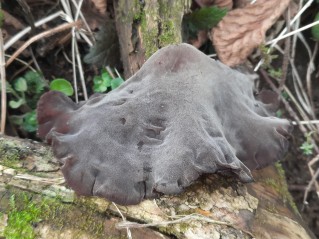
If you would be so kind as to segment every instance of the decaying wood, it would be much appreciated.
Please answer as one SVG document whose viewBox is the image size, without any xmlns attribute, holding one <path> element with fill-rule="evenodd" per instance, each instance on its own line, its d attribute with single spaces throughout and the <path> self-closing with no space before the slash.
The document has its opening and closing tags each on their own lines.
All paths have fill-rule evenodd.
<svg viewBox="0 0 319 239">
<path fill-rule="evenodd" d="M 155 200 L 146 200 L 135 206 L 120 206 L 99 198 L 79 198 L 69 189 L 65 185 L 57 163 L 53 157 L 48 147 L 40 143 L 9 137 L 0 137 L 0 191 L 2 219 L 0 223 L 0 233 L 3 229 L 1 225 L 6 225 L 6 220 L 10 215 L 9 197 L 14 194 L 16 198 L 21 194 L 26 193 L 33 195 L 32 202 L 42 202 L 46 196 L 55 200 L 59 206 L 54 206 L 54 212 L 38 223 L 34 229 L 38 234 L 38 238 L 103 238 L 107 237 L 126 238 L 126 225 L 137 229 L 131 229 L 133 238 L 250 238 L 314 238 L 303 224 L 290 196 L 280 167 L 269 167 L 263 170 L 254 172 L 255 183 L 245 185 L 226 177 L 215 175 L 202 178 L 180 195 L 172 196 L 164 196 Z M 89 223 L 94 221 L 94 228 L 99 228 L 98 232 L 94 234 L 92 227 L 81 227 L 82 217 Z M 125 216 L 127 220 L 134 223 L 123 222 L 120 212 Z M 141 226 L 140 224 L 150 224 L 151 228 Z M 56 223 L 63 225 L 57 228 Z M 50 201 L 48 207 L 53 207 Z M 67 205 L 68 211 L 62 205 Z"/>
<path fill-rule="evenodd" d="M 273 25 L 286 9 L 290 2 L 290 0 L 277 1 L 275 0 L 260 0 L 248 5 L 243 8 L 239 8 L 231 11 L 222 19 L 216 27 L 212 29 L 212 40 L 220 60 L 227 65 L 234 66 L 243 63 L 256 47 L 263 43 L 266 31 Z"/>
</svg>

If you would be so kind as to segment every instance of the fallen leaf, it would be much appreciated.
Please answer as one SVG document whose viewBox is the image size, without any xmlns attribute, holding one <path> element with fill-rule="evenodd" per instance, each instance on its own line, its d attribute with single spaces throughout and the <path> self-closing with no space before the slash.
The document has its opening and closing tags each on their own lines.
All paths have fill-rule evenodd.
<svg viewBox="0 0 319 239">
<path fill-rule="evenodd" d="M 216 6 L 223 8 L 227 8 L 228 10 L 232 9 L 233 5 L 233 1 L 231 0 L 195 0 L 197 4 L 201 7 L 208 7 L 213 5 Z"/>
<path fill-rule="evenodd" d="M 233 10 L 228 13 L 211 32 L 211 37 L 219 58 L 222 62 L 230 66 L 234 66 L 243 63 L 246 59 L 253 51 L 259 45 L 264 42 L 266 32 L 276 21 L 282 14 L 290 3 L 290 0 L 284 0 L 280 1 L 274 0 L 258 0 L 255 4 L 250 4 L 243 8 Z"/>
<path fill-rule="evenodd" d="M 95 7 L 101 14 L 105 14 L 107 7 L 107 0 L 91 0 L 95 6 Z"/>
</svg>

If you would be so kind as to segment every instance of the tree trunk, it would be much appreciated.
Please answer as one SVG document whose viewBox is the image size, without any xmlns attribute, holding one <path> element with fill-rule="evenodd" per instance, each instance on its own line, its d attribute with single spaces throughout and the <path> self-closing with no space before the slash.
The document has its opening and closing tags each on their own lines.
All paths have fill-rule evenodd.
<svg viewBox="0 0 319 239">
<path fill-rule="evenodd" d="M 159 49 L 167 45 L 179 43 L 181 42 L 181 23 L 183 15 L 189 8 L 190 4 L 190 0 L 147 0 L 143 1 L 135 0 L 130 1 L 124 0 L 114 0 L 114 4 L 116 19 L 116 24 L 120 45 L 121 56 L 124 68 L 125 78 L 127 78 L 134 74 L 151 55 Z"/>
<path fill-rule="evenodd" d="M 125 226 L 133 227 L 132 231 L 132 238 L 251 238 L 301 238 L 305 239 L 314 237 L 304 225 L 287 189 L 283 171 L 279 165 L 254 172 L 256 183 L 242 184 L 229 178 L 213 175 L 202 178 L 183 193 L 175 196 L 164 196 L 155 200 L 146 200 L 135 206 L 119 206 L 100 198 L 77 197 L 74 192 L 66 187 L 57 162 L 53 156 L 49 147 L 37 142 L 8 137 L 0 137 L 0 146 L 0 236 L 10 238 L 33 238 L 26 235 L 32 235 L 36 238 L 126 238 L 127 233 Z M 129 221 L 123 221 L 121 214 Z"/>
</svg>

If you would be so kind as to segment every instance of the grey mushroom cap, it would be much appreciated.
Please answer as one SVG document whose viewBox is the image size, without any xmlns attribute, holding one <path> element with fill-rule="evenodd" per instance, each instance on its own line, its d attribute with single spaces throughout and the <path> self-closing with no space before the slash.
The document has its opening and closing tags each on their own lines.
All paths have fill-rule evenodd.
<svg viewBox="0 0 319 239">
<path fill-rule="evenodd" d="M 238 177 L 243 183 L 253 181 L 250 170 L 262 168 L 282 158 L 288 147 L 287 136 L 291 130 L 290 121 L 270 116 L 271 104 L 262 103 L 263 97 L 255 97 L 253 93 L 253 83 L 245 75 L 211 59 L 190 45 L 180 44 L 166 47 L 159 50 L 149 59 L 137 73 L 115 90 L 109 93 L 92 97 L 83 104 L 76 104 L 63 94 L 54 91 L 44 94 L 39 101 L 37 110 L 39 126 L 38 135 L 52 145 L 54 154 L 63 165 L 61 169 L 68 185 L 81 195 L 92 195 L 99 196 L 123 205 L 137 204 L 144 199 L 157 197 L 162 194 L 176 194 L 181 192 L 202 174 L 226 172 Z"/>
</svg>

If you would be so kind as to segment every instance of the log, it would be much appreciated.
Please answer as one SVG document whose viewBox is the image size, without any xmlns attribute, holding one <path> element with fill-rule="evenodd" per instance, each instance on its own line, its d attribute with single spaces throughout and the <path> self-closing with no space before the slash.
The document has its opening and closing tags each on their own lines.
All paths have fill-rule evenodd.
<svg viewBox="0 0 319 239">
<path fill-rule="evenodd" d="M 28 238 L 26 233 L 31 233 L 36 238 L 125 238 L 131 232 L 133 238 L 283 238 L 315 238 L 304 224 L 288 191 L 283 170 L 279 164 L 257 171 L 253 172 L 256 182 L 249 184 L 243 184 L 231 178 L 217 175 L 208 175 L 201 178 L 180 195 L 168 195 L 152 200 L 145 200 L 141 204 L 132 206 L 121 206 L 100 198 L 90 197 L 78 197 L 65 184 L 57 162 L 53 156 L 49 147 L 41 143 L 29 140 L 2 136 L 0 140 L 0 237 L 14 238 L 8 236 L 19 235 L 15 238 Z M 21 225 L 27 230 L 23 232 Z"/>
</svg>

